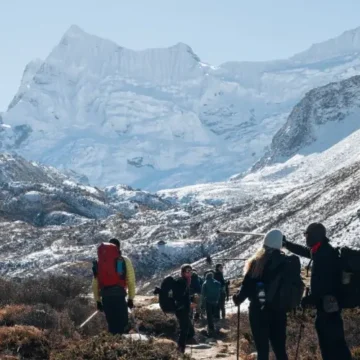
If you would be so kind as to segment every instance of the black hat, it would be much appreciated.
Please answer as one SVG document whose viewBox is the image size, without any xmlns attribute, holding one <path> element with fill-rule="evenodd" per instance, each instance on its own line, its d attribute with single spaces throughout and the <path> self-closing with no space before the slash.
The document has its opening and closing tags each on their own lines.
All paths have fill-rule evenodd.
<svg viewBox="0 0 360 360">
<path fill-rule="evenodd" d="M 224 266 L 222 265 L 224 264 L 219 263 L 217 265 L 216 263 L 215 270 L 218 271 L 219 271 L 219 268 Z"/>
<path fill-rule="evenodd" d="M 307 228 L 305 232 L 304 233 L 306 236 L 306 242 L 308 247 L 312 247 L 313 246 L 317 243 L 322 242 L 326 240 L 326 229 L 324 225 L 320 223 L 311 223 Z"/>
<path fill-rule="evenodd" d="M 120 249 L 120 241 L 118 239 L 114 238 L 110 239 L 109 243 L 111 243 L 117 246 L 118 249 Z"/>
</svg>

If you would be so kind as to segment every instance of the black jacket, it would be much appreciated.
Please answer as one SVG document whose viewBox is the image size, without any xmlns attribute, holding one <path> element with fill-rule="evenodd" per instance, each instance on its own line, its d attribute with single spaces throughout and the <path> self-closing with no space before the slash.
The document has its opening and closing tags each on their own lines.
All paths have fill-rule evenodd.
<svg viewBox="0 0 360 360">
<path fill-rule="evenodd" d="M 273 281 L 278 274 L 281 269 L 281 265 L 285 263 L 286 258 L 285 254 L 278 250 L 274 250 L 264 268 L 262 278 L 253 278 L 251 275 L 247 274 L 245 276 L 239 291 L 235 296 L 237 304 L 240 304 L 248 298 L 251 303 L 258 301 L 257 296 L 256 284 L 259 282 L 264 282 L 265 286 Z"/>
<path fill-rule="evenodd" d="M 331 295 L 335 297 L 340 301 L 340 291 L 342 271 L 338 251 L 331 246 L 328 240 L 321 244 L 321 245 L 314 254 L 309 248 L 286 241 L 284 245 L 291 252 L 297 255 L 311 259 L 312 259 L 312 265 L 310 289 L 311 302 L 318 307 L 322 306 L 322 301 L 325 295 Z"/>
<path fill-rule="evenodd" d="M 229 288 L 227 283 L 224 278 L 223 273 L 219 271 L 216 271 L 214 274 L 214 279 L 220 283 L 223 294 L 224 292 L 228 297 L 229 295 Z"/>
<path fill-rule="evenodd" d="M 197 294 L 201 294 L 202 286 L 202 282 L 200 278 L 196 272 L 193 272 L 191 277 L 190 290 L 190 294 L 192 295 Z"/>
<path fill-rule="evenodd" d="M 173 297 L 175 301 L 177 311 L 178 310 L 190 311 L 190 306 L 191 302 L 190 297 L 190 288 L 187 283 L 186 279 L 180 277 L 176 279 L 176 281 L 175 285 L 173 289 Z"/>
</svg>

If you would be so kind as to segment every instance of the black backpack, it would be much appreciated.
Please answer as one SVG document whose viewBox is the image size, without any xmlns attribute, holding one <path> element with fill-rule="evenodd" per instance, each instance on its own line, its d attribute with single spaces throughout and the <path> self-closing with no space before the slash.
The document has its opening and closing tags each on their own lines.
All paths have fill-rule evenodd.
<svg viewBox="0 0 360 360">
<path fill-rule="evenodd" d="M 301 265 L 299 257 L 294 255 L 286 256 L 285 263 L 281 265 L 275 278 L 265 286 L 266 291 L 266 306 L 274 310 L 288 312 L 296 309 L 300 305 L 305 287 L 301 277 Z"/>
<path fill-rule="evenodd" d="M 168 313 L 175 313 L 176 308 L 175 301 L 173 297 L 175 284 L 176 284 L 176 280 L 171 276 L 167 276 L 162 282 L 160 288 L 159 287 L 155 288 L 154 294 L 159 296 L 159 305 L 163 312 Z"/>
<path fill-rule="evenodd" d="M 341 304 L 343 308 L 353 308 L 360 307 L 360 250 L 353 249 L 348 247 L 338 248 L 341 264 L 342 269 L 341 298 Z"/>
</svg>

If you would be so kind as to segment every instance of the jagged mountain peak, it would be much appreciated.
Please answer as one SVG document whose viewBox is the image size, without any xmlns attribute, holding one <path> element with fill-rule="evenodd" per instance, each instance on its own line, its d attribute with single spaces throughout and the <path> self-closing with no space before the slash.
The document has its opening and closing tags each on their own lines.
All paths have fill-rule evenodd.
<svg viewBox="0 0 360 360">
<path fill-rule="evenodd" d="M 72 24 L 69 28 L 65 33 L 64 36 L 69 37 L 73 37 L 86 36 L 87 34 L 84 30 L 77 25 L 76 24 Z"/>
</svg>

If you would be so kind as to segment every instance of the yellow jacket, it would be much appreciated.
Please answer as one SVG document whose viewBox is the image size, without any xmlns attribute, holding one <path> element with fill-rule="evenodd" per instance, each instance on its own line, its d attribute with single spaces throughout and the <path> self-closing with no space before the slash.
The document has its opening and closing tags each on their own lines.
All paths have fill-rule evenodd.
<svg viewBox="0 0 360 360">
<path fill-rule="evenodd" d="M 132 263 L 130 259 L 124 256 L 122 256 L 122 258 L 125 262 L 126 270 L 126 280 L 128 291 L 128 298 L 132 300 L 134 299 L 135 295 L 136 282 L 134 269 Z M 92 286 L 94 298 L 96 302 L 100 302 L 101 300 L 100 292 L 99 290 L 98 281 L 96 277 L 94 277 L 92 282 Z"/>
</svg>

